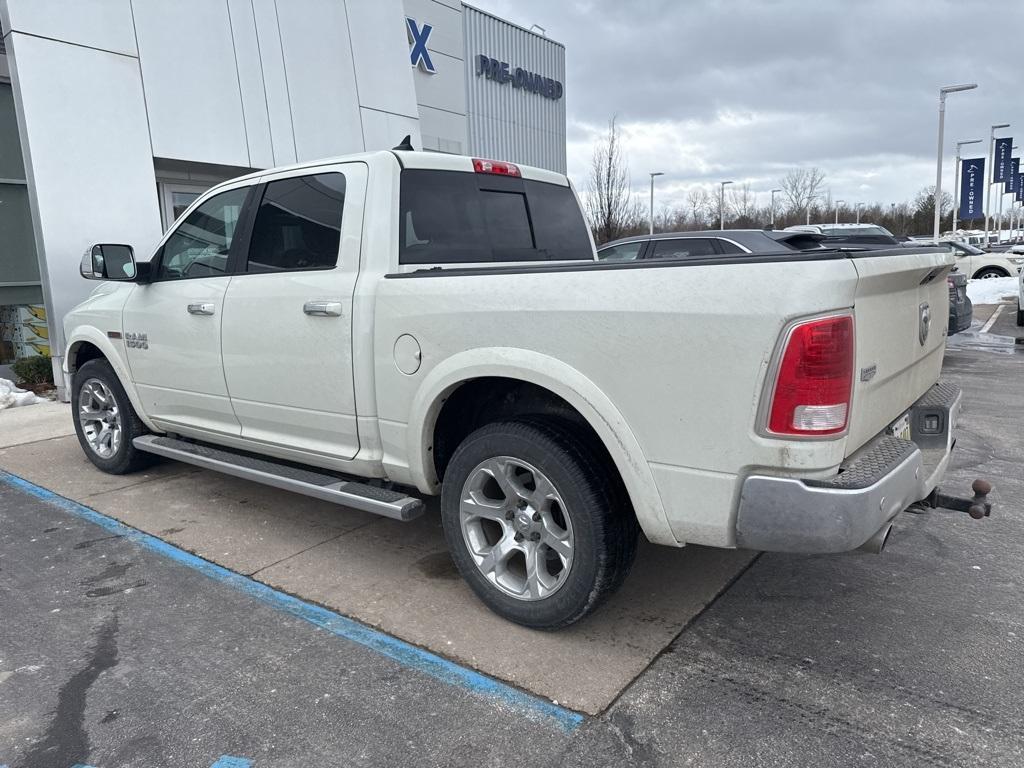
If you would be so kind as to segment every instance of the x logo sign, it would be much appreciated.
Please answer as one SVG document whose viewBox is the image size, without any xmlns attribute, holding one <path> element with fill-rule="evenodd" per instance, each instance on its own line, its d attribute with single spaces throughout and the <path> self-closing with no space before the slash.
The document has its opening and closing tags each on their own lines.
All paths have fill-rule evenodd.
<svg viewBox="0 0 1024 768">
<path fill-rule="evenodd" d="M 409 41 L 412 46 L 410 56 L 412 66 L 418 66 L 425 72 L 432 74 L 436 73 L 427 49 L 427 42 L 432 31 L 432 26 L 425 23 L 420 29 L 414 19 L 406 17 L 406 21 Z"/>
</svg>

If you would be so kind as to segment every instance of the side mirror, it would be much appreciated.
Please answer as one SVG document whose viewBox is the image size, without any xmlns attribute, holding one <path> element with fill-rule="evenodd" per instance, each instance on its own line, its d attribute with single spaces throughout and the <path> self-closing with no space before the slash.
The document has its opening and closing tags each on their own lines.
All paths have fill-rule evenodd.
<svg viewBox="0 0 1024 768">
<path fill-rule="evenodd" d="M 132 247 L 128 245 L 116 244 L 97 244 L 89 247 L 85 252 L 82 259 L 80 270 L 82 277 L 92 280 L 135 281 L 137 274 L 137 268 Z"/>
</svg>

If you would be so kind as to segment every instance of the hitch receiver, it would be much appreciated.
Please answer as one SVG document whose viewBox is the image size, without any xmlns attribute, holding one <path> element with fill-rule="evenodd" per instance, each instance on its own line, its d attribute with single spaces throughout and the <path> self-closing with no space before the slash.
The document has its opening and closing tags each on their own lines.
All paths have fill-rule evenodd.
<svg viewBox="0 0 1024 768">
<path fill-rule="evenodd" d="M 964 498 L 940 493 L 938 487 L 920 503 L 933 508 L 964 512 L 974 519 L 980 519 L 990 516 L 992 508 L 992 503 L 986 500 L 992 489 L 991 483 L 982 479 L 976 479 L 972 484 L 973 498 Z"/>
</svg>

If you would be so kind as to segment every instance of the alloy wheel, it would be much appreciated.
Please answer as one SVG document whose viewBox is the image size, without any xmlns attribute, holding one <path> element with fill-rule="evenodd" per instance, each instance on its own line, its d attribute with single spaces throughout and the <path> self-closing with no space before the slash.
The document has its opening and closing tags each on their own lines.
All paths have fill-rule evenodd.
<svg viewBox="0 0 1024 768">
<path fill-rule="evenodd" d="M 78 417 L 86 442 L 92 451 L 102 458 L 108 459 L 114 456 L 120 448 L 123 434 L 120 411 L 111 389 L 98 378 L 90 378 L 84 382 L 79 392 L 78 407 Z"/>
<path fill-rule="evenodd" d="M 516 599 L 534 601 L 549 597 L 563 585 L 572 566 L 574 550 L 573 531 L 569 513 L 553 483 L 537 468 L 522 460 L 506 456 L 498 456 L 483 461 L 472 470 L 461 491 L 460 516 L 463 539 L 474 562 L 486 579 L 504 593 Z"/>
</svg>

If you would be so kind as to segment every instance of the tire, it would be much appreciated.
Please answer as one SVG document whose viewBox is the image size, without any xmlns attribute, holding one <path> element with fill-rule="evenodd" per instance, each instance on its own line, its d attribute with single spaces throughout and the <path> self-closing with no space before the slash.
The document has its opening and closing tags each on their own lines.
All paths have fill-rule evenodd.
<svg viewBox="0 0 1024 768">
<path fill-rule="evenodd" d="M 975 273 L 973 277 L 975 279 L 989 279 L 994 278 L 1007 277 L 1008 273 L 1001 269 L 996 267 L 987 267 L 989 268 L 984 268 Z"/>
<path fill-rule="evenodd" d="M 441 500 L 442 522 L 447 543 L 456 567 L 475 593 L 490 609 L 507 620 L 535 629 L 552 630 L 568 626 L 593 611 L 624 582 L 635 556 L 639 527 L 616 469 L 588 438 L 559 420 L 522 419 L 489 424 L 470 434 L 455 451 L 445 473 Z M 526 578 L 532 550 L 536 577 Z M 471 507 L 469 498 L 480 502 Z"/>
<path fill-rule="evenodd" d="M 1020 327 L 1024 326 L 1024 307 L 1023 309 L 1018 301 L 1018 307 L 1016 315 L 1016 326 Z"/>
<path fill-rule="evenodd" d="M 149 432 L 138 417 L 120 381 L 108 361 L 98 358 L 86 362 L 75 373 L 72 384 L 72 408 L 75 430 L 84 453 L 96 467 L 109 474 L 125 474 L 139 470 L 153 463 L 155 456 L 136 449 L 131 440 Z M 98 415 L 104 414 L 106 418 L 89 418 L 83 423 L 83 411 Z M 101 398 L 112 400 L 113 408 L 103 406 Z M 113 438 L 115 424 L 119 429 L 118 439 Z"/>
</svg>

